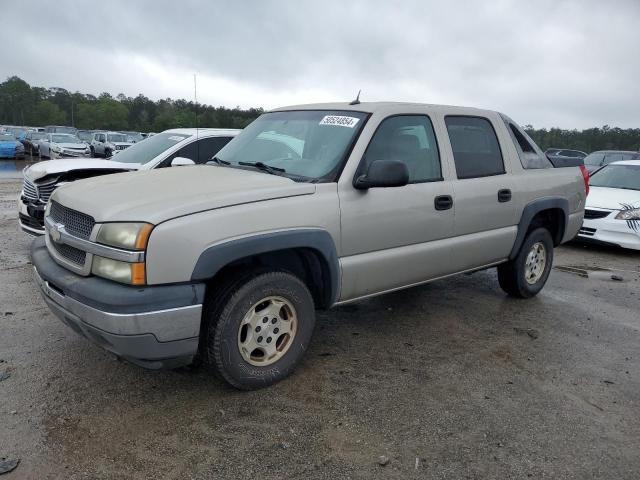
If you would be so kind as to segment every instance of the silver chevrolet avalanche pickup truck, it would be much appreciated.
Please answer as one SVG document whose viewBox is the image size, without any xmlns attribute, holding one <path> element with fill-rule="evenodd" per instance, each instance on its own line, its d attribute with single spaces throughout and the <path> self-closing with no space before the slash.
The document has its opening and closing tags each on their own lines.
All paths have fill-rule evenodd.
<svg viewBox="0 0 640 480">
<path fill-rule="evenodd" d="M 240 390 L 268 386 L 288 376 L 300 361 L 311 340 L 317 310 L 467 272 L 497 266 L 499 285 L 511 297 L 534 297 L 547 281 L 552 265 L 554 247 L 574 237 L 581 226 L 589 176 L 577 165 L 557 169 L 519 126 L 503 114 L 479 109 L 404 103 L 357 103 L 351 102 L 287 107 L 264 113 L 218 153 L 207 165 L 126 173 L 77 181 L 54 190 L 45 210 L 45 236 L 34 241 L 31 252 L 37 282 L 50 309 L 72 329 L 120 357 L 147 368 L 174 367 L 198 361 Z"/>
</svg>

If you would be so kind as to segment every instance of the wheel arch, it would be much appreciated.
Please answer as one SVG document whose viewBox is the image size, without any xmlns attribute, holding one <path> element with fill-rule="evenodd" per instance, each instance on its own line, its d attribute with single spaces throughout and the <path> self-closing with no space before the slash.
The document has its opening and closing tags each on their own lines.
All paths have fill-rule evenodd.
<svg viewBox="0 0 640 480">
<path fill-rule="evenodd" d="M 316 306 L 326 309 L 336 302 L 339 294 L 340 280 L 340 270 L 336 248 L 331 236 L 327 231 L 319 229 L 301 229 L 260 234 L 233 240 L 212 246 L 203 251 L 197 261 L 191 277 L 192 281 L 204 281 L 212 286 L 227 277 L 235 275 L 244 269 L 251 268 L 262 269 L 267 268 L 291 272 L 302 280 L 312 293 Z"/>
<path fill-rule="evenodd" d="M 553 240 L 554 246 L 558 246 L 562 242 L 567 226 L 569 215 L 569 203 L 567 199 L 560 197 L 548 197 L 535 200 L 525 206 L 518 226 L 516 239 L 508 259 L 514 259 L 517 255 L 529 231 L 535 228 L 544 227 L 550 231 Z"/>
</svg>

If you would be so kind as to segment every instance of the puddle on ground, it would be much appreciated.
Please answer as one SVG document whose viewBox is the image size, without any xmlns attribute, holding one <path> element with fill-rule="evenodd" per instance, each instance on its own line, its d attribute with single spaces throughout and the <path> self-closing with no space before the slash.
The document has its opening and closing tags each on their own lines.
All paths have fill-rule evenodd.
<svg viewBox="0 0 640 480">
<path fill-rule="evenodd" d="M 618 282 L 624 282 L 629 280 L 626 277 L 620 273 L 621 271 L 617 269 L 612 269 L 596 266 L 576 266 L 566 265 L 568 266 L 559 265 L 554 267 L 554 269 L 567 273 L 573 274 L 584 278 L 588 278 L 600 280 L 606 280 Z M 629 277 L 629 274 L 635 275 L 639 272 L 627 272 L 627 277 Z"/>
<path fill-rule="evenodd" d="M 38 157 L 25 156 L 25 159 L 0 159 L 0 179 L 22 179 L 22 171 L 25 167 L 29 166 L 38 161 Z"/>
</svg>

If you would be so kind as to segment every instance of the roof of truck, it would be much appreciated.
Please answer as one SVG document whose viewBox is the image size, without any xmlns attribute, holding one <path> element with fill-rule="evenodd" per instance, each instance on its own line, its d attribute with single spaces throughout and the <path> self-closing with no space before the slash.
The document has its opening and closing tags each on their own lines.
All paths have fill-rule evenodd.
<svg viewBox="0 0 640 480">
<path fill-rule="evenodd" d="M 404 111 L 420 110 L 443 111 L 449 113 L 472 114 L 481 114 L 485 115 L 489 113 L 495 114 L 497 111 L 468 107 L 406 102 L 396 102 L 383 101 L 379 102 L 363 102 L 352 105 L 348 102 L 321 103 L 296 105 L 277 108 L 270 111 L 309 110 L 333 110 L 354 111 L 370 113 L 382 112 L 383 113 L 396 113 Z"/>
</svg>

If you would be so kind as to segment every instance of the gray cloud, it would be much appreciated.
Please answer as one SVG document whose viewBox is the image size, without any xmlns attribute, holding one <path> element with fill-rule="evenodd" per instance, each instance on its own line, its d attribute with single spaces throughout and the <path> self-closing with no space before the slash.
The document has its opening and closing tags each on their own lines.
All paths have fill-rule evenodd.
<svg viewBox="0 0 640 480">
<path fill-rule="evenodd" d="M 198 74 L 199 100 L 211 104 L 272 107 L 292 103 L 351 99 L 360 88 L 365 100 L 396 100 L 469 105 L 501 110 L 523 124 L 582 128 L 607 124 L 624 127 L 640 127 L 640 89 L 637 85 L 640 74 L 640 1 L 551 1 L 432 2 L 422 1 L 218 1 L 138 1 L 113 0 L 95 3 L 60 0 L 53 2 L 23 1 L 19 7 L 3 8 L 3 59 L 0 63 L 0 77 L 16 74 L 34 85 L 54 86 L 94 93 L 105 91 L 134 95 L 141 92 L 152 98 L 193 98 L 193 72 Z"/>
</svg>

